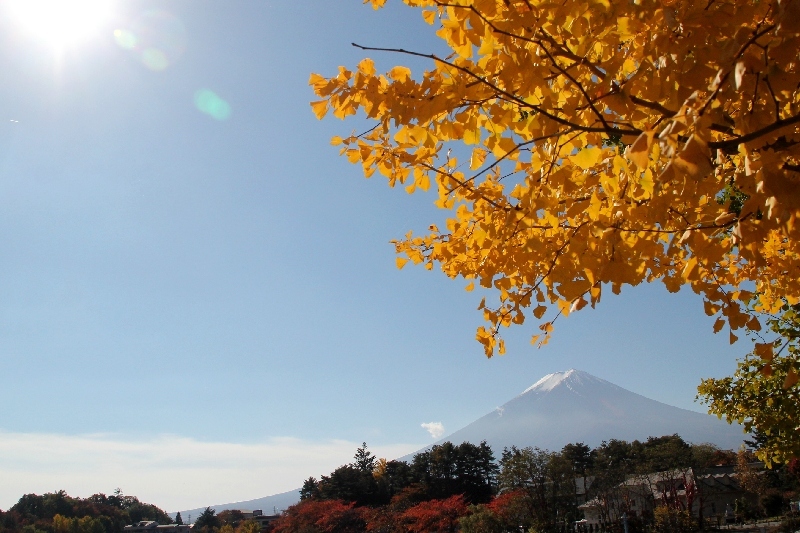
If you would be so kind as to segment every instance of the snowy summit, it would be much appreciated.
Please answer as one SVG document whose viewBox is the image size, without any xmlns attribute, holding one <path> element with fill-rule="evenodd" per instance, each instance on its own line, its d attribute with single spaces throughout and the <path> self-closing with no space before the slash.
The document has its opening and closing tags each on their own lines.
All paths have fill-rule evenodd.
<svg viewBox="0 0 800 533">
<path fill-rule="evenodd" d="M 645 440 L 649 437 L 678 434 L 688 441 L 696 443 L 711 443 L 726 449 L 738 449 L 745 436 L 740 426 L 727 424 L 713 416 L 678 408 L 647 398 L 580 370 L 572 369 L 546 375 L 513 399 L 465 427 L 443 438 L 440 442 L 449 441 L 456 443 L 467 441 L 477 443 L 486 440 L 498 454 L 504 447 L 537 447 L 556 451 L 569 443 L 581 442 L 594 447 L 610 439 L 631 440 Z"/>
<path fill-rule="evenodd" d="M 617 386 L 585 372 L 574 369 L 571 369 L 564 372 L 557 372 L 546 375 L 534 384 L 521 393 L 526 394 L 530 392 L 548 392 L 562 384 L 571 390 L 576 391 L 580 389 L 580 387 L 592 382 L 598 382 L 616 387 Z"/>
</svg>

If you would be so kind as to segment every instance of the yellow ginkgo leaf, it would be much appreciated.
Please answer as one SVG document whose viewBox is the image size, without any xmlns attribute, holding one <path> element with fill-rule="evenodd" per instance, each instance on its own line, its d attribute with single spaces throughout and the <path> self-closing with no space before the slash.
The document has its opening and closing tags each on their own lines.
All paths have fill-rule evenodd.
<svg viewBox="0 0 800 533">
<path fill-rule="evenodd" d="M 584 148 L 577 153 L 569 157 L 570 161 L 579 167 L 584 170 L 591 168 L 596 165 L 603 153 L 603 150 L 598 147 L 594 146 L 592 147 Z"/>
<path fill-rule="evenodd" d="M 464 131 L 463 138 L 464 143 L 468 145 L 472 145 L 479 144 L 481 136 L 480 129 L 477 128 L 473 129 L 468 129 Z"/>
<path fill-rule="evenodd" d="M 409 68 L 401 66 L 395 66 L 388 73 L 389 77 L 396 81 L 404 81 L 410 78 L 411 74 L 411 70 Z"/>
<path fill-rule="evenodd" d="M 643 170 L 649 165 L 649 156 L 650 148 L 652 144 L 655 132 L 653 131 L 648 131 L 642 133 L 634 142 L 633 144 L 626 149 L 625 155 L 635 164 L 638 169 Z"/>
<path fill-rule="evenodd" d="M 328 108 L 328 101 L 326 100 L 311 102 L 311 106 L 314 113 L 318 119 L 322 119 L 326 115 Z"/>
<path fill-rule="evenodd" d="M 472 151 L 472 155 L 470 161 L 470 170 L 476 170 L 483 165 L 487 155 L 487 151 L 482 148 L 477 147 Z"/>
</svg>

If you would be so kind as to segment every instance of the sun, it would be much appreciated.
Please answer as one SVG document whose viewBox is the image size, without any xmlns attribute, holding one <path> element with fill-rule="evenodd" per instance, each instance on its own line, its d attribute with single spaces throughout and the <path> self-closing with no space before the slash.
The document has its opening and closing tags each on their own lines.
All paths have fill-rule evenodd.
<svg viewBox="0 0 800 533">
<path fill-rule="evenodd" d="M 111 0 L 7 0 L 6 7 L 10 16 L 14 22 L 21 30 L 58 48 L 76 44 L 98 34 L 110 17 L 110 8 Z"/>
</svg>

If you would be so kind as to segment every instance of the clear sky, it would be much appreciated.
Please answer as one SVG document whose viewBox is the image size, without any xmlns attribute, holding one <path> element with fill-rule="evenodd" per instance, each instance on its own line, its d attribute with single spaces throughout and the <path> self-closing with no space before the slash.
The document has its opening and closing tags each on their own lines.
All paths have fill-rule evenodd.
<svg viewBox="0 0 800 533">
<path fill-rule="evenodd" d="M 700 411 L 693 397 L 700 378 L 730 374 L 745 346 L 729 347 L 726 334 L 716 336 L 698 298 L 687 291 L 672 296 L 660 285 L 635 288 L 558 322 L 552 344 L 538 350 L 528 344 L 534 322 L 507 332 L 508 356 L 487 360 L 474 337 L 480 296 L 463 291 L 465 282 L 419 268 L 396 269 L 390 240 L 439 220 L 429 196 L 390 189 L 378 176 L 368 181 L 329 144 L 329 137 L 361 127 L 361 122 L 317 121 L 310 109 L 309 73 L 333 75 L 339 65 L 354 66 L 364 55 L 349 43 L 441 52 L 442 46 L 417 11 L 394 1 L 378 12 L 356 0 L 108 0 L 90 10 L 108 9 L 103 19 L 56 7 L 92 1 L 44 2 L 35 10 L 14 9 L 15 0 L 0 3 L 0 366 L 0 509 L 7 509 L 24 493 L 60 490 L 82 497 L 117 488 L 171 511 L 264 496 L 296 488 L 310 475 L 319 476 L 349 461 L 363 440 L 380 456 L 401 456 L 434 441 L 422 424 L 441 423 L 448 434 L 505 402 L 548 373 L 575 367 L 667 404 Z M 408 63 L 405 57 L 372 55 L 380 69 Z M 418 75 L 425 64 L 411 63 Z"/>
</svg>

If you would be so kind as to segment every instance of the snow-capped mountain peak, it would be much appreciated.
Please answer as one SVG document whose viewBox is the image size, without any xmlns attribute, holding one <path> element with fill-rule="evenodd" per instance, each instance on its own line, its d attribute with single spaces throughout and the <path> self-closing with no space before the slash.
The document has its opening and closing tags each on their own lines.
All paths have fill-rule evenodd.
<svg viewBox="0 0 800 533">
<path fill-rule="evenodd" d="M 574 374 L 578 371 L 571 369 L 564 372 L 557 372 L 546 375 L 534 384 L 526 389 L 522 394 L 525 394 L 532 391 L 543 392 L 548 392 L 569 379 Z"/>
<path fill-rule="evenodd" d="M 476 443 L 485 440 L 497 451 L 514 444 L 519 447 L 530 446 L 558 450 L 569 442 L 583 442 L 590 446 L 598 446 L 602 441 L 613 439 L 632 440 L 677 433 L 690 442 L 709 442 L 725 448 L 737 449 L 744 437 L 741 426 L 729 425 L 713 416 L 677 408 L 652 400 L 582 371 L 572 369 L 546 375 L 513 399 L 472 423 L 443 439 L 458 443 L 465 441 Z"/>
<path fill-rule="evenodd" d="M 563 386 L 575 392 L 577 392 L 593 385 L 607 385 L 614 386 L 613 384 L 582 371 L 574 369 L 565 371 L 552 373 L 545 376 L 521 393 L 520 396 L 530 393 L 545 393 L 553 390 L 560 386 Z"/>
<path fill-rule="evenodd" d="M 557 451 L 567 444 L 581 442 L 593 448 L 610 439 L 632 440 L 676 434 L 693 443 L 713 443 L 723 448 L 738 449 L 744 437 L 741 426 L 729 424 L 712 416 L 670 406 L 629 391 L 610 382 L 579 370 L 571 369 L 546 375 L 519 395 L 470 424 L 446 437 L 438 442 L 450 441 L 456 444 L 464 442 L 479 443 L 485 440 L 493 449 L 497 458 L 505 447 L 536 447 Z M 299 500 L 299 490 L 263 499 L 214 507 L 218 510 L 236 508 L 243 509 L 280 507 Z M 181 511 L 183 517 L 189 514 L 199 515 L 202 508 L 190 511 Z M 413 453 L 400 459 L 411 462 Z"/>
</svg>

